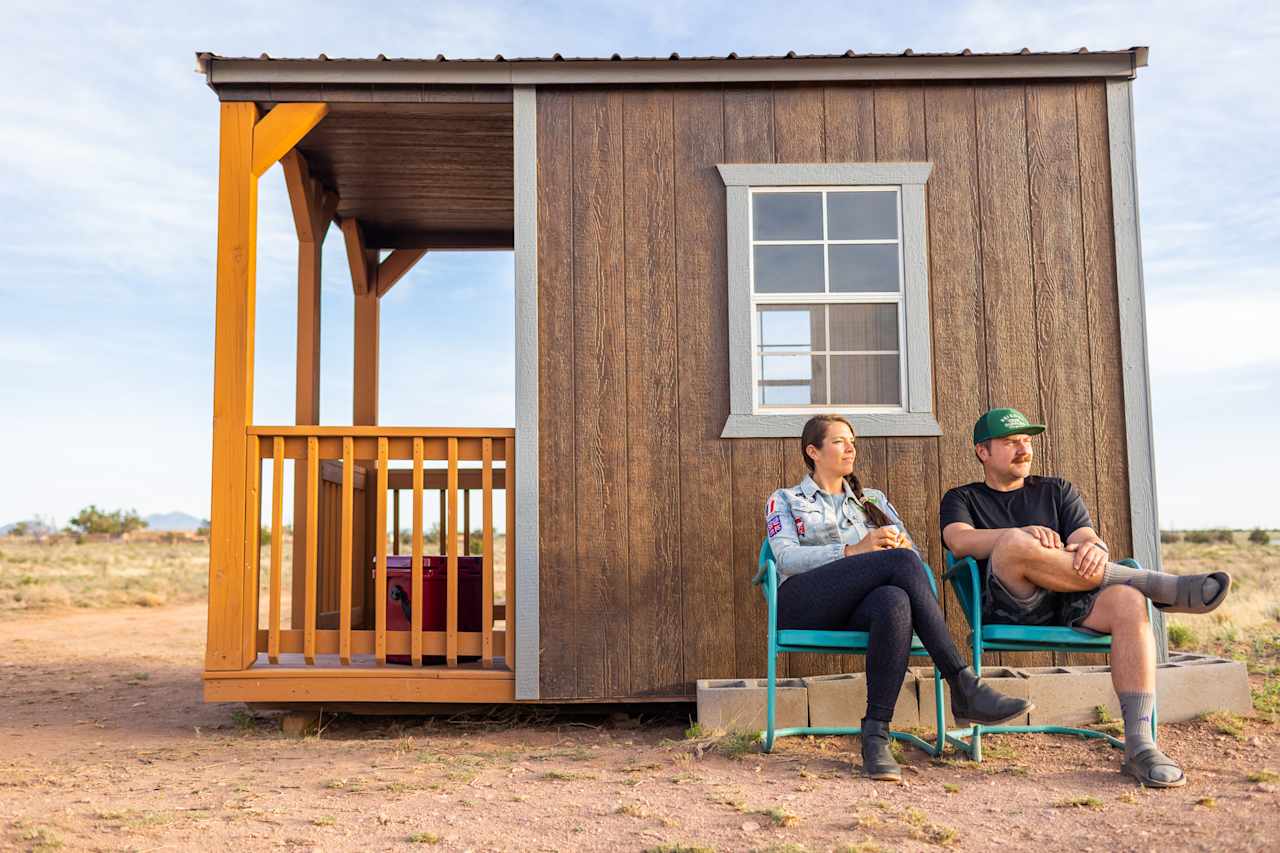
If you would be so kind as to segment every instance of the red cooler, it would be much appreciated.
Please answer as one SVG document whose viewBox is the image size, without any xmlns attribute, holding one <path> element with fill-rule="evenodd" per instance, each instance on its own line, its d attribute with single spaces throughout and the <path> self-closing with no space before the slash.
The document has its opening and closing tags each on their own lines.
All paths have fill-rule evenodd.
<svg viewBox="0 0 1280 853">
<path fill-rule="evenodd" d="M 410 631 L 412 624 L 411 555 L 387 555 L 387 627 L 389 631 Z M 458 631 L 463 632 L 479 632 L 482 628 L 483 557 L 478 556 L 458 556 Z M 422 574 L 424 583 L 423 624 L 426 631 L 445 631 L 447 611 L 447 555 L 424 555 Z M 387 661 L 393 664 L 410 665 L 412 656 L 388 654 Z M 425 655 L 425 665 L 445 664 L 445 656 Z M 478 660 L 477 656 L 459 656 L 460 663 Z"/>
</svg>

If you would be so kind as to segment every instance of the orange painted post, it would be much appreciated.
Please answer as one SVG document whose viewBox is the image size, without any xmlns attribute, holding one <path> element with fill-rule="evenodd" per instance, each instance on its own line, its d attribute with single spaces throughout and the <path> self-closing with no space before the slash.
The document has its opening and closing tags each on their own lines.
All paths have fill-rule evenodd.
<svg viewBox="0 0 1280 853">
<path fill-rule="evenodd" d="M 319 446 L 317 437 L 308 437 L 307 442 L 307 494 L 306 511 L 308 540 L 306 544 L 306 563 L 305 567 L 306 595 L 304 619 L 304 662 L 309 665 L 315 665 L 316 645 L 317 594 L 317 576 L 319 532 L 318 527 L 319 490 Z"/>
<path fill-rule="evenodd" d="M 258 114 L 254 103 L 221 103 L 214 369 L 212 475 L 209 599 L 206 670 L 242 670 L 251 662 L 253 642 L 243 636 L 249 602 L 245 595 L 247 565 L 245 560 L 247 471 L 245 431 L 252 417 L 252 397 L 257 199 L 257 183 L 251 172 L 253 130 Z"/>
<path fill-rule="evenodd" d="M 349 665 L 351 656 L 352 559 L 354 515 L 353 511 L 354 491 L 354 440 L 349 436 L 343 438 L 343 472 L 341 514 L 339 625 L 340 634 L 339 655 L 341 665 Z"/>
<path fill-rule="evenodd" d="M 507 666 L 513 673 L 515 668 L 515 615 L 516 593 L 515 550 L 515 538 L 514 534 L 516 513 L 515 490 L 515 451 L 514 438 L 509 437 L 505 439 L 505 464 L 504 477 L 506 508 L 505 533 L 505 551 L 506 565 L 505 588 L 505 620 L 506 624 L 505 639 L 505 657 Z"/>
<path fill-rule="evenodd" d="M 488 668 L 493 666 L 493 606 L 494 584 L 493 503 L 493 442 L 491 438 L 484 438 L 482 442 L 482 513 L 483 535 L 482 574 L 482 666 Z"/>
<path fill-rule="evenodd" d="M 284 441 L 283 437 L 275 437 L 273 441 L 272 490 L 272 518 L 269 591 L 268 638 L 268 661 L 273 664 L 279 663 L 280 640 L 283 533 L 282 515 L 283 505 L 283 461 Z"/>
<path fill-rule="evenodd" d="M 458 490 L 458 439 L 451 436 L 448 440 L 448 460 L 447 481 L 449 520 L 447 538 L 447 579 L 446 652 L 447 667 L 456 667 L 458 654 L 458 550 L 457 546 Z"/>
<path fill-rule="evenodd" d="M 256 436 L 247 436 L 246 441 L 246 520 L 245 561 L 246 569 L 242 593 L 245 604 L 243 612 L 244 622 L 242 628 L 243 656 L 248 668 L 256 661 L 261 551 L 260 533 L 261 521 L 261 470 L 260 439 Z"/>
<path fill-rule="evenodd" d="M 447 553 L 445 540 L 447 524 L 447 490 L 442 488 L 439 492 L 439 500 L 440 504 L 439 509 L 438 540 L 438 549 L 439 553 L 443 554 Z"/>
<path fill-rule="evenodd" d="M 376 518 L 373 533 L 376 544 L 376 580 L 375 584 L 376 620 L 376 630 L 375 653 L 378 665 L 385 665 L 386 661 L 387 591 L 387 569 L 386 502 L 388 471 L 388 440 L 380 437 L 377 442 L 377 454 Z"/>
<path fill-rule="evenodd" d="M 393 525 L 392 554 L 399 556 L 400 552 L 400 533 L 401 529 L 400 520 L 400 491 L 397 489 L 392 491 Z"/>
<path fill-rule="evenodd" d="M 411 576 L 412 580 L 411 631 L 411 653 L 413 666 L 420 667 L 422 663 L 422 641 L 424 590 L 423 575 L 423 467 L 424 447 L 422 438 L 413 438 L 413 479 Z"/>
</svg>

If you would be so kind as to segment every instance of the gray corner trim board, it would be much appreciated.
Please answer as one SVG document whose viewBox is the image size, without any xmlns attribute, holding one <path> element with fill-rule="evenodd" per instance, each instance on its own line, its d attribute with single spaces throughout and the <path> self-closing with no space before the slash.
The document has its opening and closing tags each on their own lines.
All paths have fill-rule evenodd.
<svg viewBox="0 0 1280 853">
<path fill-rule="evenodd" d="M 514 221 L 516 412 L 516 510 L 514 543 L 516 559 L 515 609 L 516 642 L 515 695 L 516 700 L 535 700 L 540 697 L 539 552 L 539 363 L 537 273 L 537 175 L 536 90 L 532 87 L 517 87 L 513 97 L 514 144 Z M 512 529 L 512 519 L 507 520 L 508 530 Z"/>
<path fill-rule="evenodd" d="M 1134 78 L 1137 68 L 1146 65 L 1145 49 L 1078 54 L 922 55 L 671 60 L 667 59 L 493 60 L 439 61 L 432 59 L 405 59 L 385 61 L 366 59 L 266 59 L 218 57 L 211 54 L 197 54 L 197 71 L 205 74 L 207 84 L 217 92 L 224 85 L 550 85 L 609 85 L 703 83 L 734 83 L 1018 79 L 1045 78 Z"/>
<path fill-rule="evenodd" d="M 751 281 L 750 276 L 750 191 L 752 186 L 829 186 L 896 185 L 901 187 L 903 272 L 904 279 L 903 308 L 905 322 L 906 412 L 898 413 L 845 412 L 861 436 L 934 436 L 942 434 L 933 412 L 932 366 L 929 310 L 925 186 L 933 164 L 927 163 L 835 163 L 827 164 L 717 164 L 717 168 L 726 186 L 726 236 L 728 275 L 730 414 L 722 431 L 721 438 L 798 437 L 808 414 L 756 413 L 754 408 Z M 822 411 L 841 411 L 836 405 Z"/>
<path fill-rule="evenodd" d="M 1148 354 L 1147 329 L 1138 202 L 1136 152 L 1131 82 L 1110 80 L 1106 84 L 1116 266 L 1129 479 L 1130 506 L 1134 556 L 1143 566 L 1160 571 L 1161 563 Z M 1153 621 L 1160 661 L 1167 661 L 1168 653 L 1163 614 L 1156 610 Z"/>
<path fill-rule="evenodd" d="M 932 163 L 901 162 L 897 163 L 856 163 L 716 164 L 725 187 L 780 186 L 871 185 L 925 185 L 931 172 Z"/>
</svg>

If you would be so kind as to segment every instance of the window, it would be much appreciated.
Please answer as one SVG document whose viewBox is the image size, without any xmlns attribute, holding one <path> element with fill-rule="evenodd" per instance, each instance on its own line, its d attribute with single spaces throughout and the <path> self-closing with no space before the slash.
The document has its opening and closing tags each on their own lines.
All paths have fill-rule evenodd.
<svg viewBox="0 0 1280 853">
<path fill-rule="evenodd" d="M 730 330 L 730 414 L 723 437 L 794 436 L 812 413 L 836 411 L 847 415 L 862 435 L 939 435 L 932 411 L 924 194 L 930 164 L 806 164 L 720 165 L 727 190 Z"/>
</svg>

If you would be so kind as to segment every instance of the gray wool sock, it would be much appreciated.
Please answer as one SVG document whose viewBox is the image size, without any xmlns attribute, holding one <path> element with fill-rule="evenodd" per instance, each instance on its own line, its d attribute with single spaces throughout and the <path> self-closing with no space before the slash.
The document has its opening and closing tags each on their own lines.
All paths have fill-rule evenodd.
<svg viewBox="0 0 1280 853">
<path fill-rule="evenodd" d="M 1154 707 L 1154 694 L 1125 692 L 1118 694 L 1123 716 L 1125 735 L 1125 754 L 1127 759 L 1147 748 L 1155 746 L 1151 731 L 1151 719 Z"/>
<path fill-rule="evenodd" d="M 1176 599 L 1179 576 L 1172 574 L 1133 568 L 1119 563 L 1109 562 L 1105 566 L 1102 587 L 1119 584 L 1130 585 L 1158 604 L 1172 604 Z M 1206 577 L 1202 589 L 1203 601 L 1209 601 L 1218 594 L 1220 583 L 1212 577 Z"/>
</svg>

